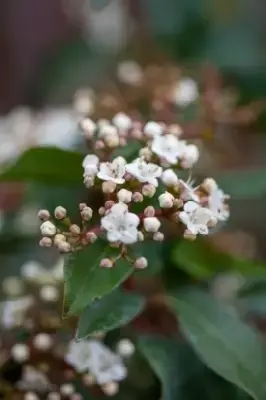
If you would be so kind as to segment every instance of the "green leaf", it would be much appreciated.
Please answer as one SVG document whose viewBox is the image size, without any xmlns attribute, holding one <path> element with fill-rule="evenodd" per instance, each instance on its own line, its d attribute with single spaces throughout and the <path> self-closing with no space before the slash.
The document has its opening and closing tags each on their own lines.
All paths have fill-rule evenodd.
<svg viewBox="0 0 266 400">
<path fill-rule="evenodd" d="M 250 275 L 260 277 L 266 277 L 266 266 L 258 264 L 250 260 L 235 259 L 230 255 L 216 250 L 203 240 L 197 239 L 196 241 L 192 242 L 185 240 L 179 243 L 173 251 L 172 258 L 174 264 L 179 268 L 185 271 L 192 276 L 201 279 L 206 279 L 211 277 L 218 272 L 223 271 L 237 271 L 245 275 Z"/>
<path fill-rule="evenodd" d="M 140 242 L 135 244 L 131 247 L 130 251 L 132 251 L 132 258 L 145 257 L 148 261 L 148 267 L 143 270 L 137 270 L 136 273 L 138 277 L 151 276 L 159 273 L 163 268 L 164 263 L 162 251 L 163 249 L 163 242 L 158 242 L 151 240 L 145 240 L 144 242 Z"/>
<path fill-rule="evenodd" d="M 172 305 L 178 316 L 179 323 L 182 330 L 198 355 L 206 365 L 228 381 L 233 383 L 248 393 L 253 399 L 262 400 L 266 398 L 266 355 L 264 346 L 259 337 L 253 329 L 240 320 L 238 316 L 233 312 L 223 307 L 212 298 L 206 294 L 200 291 L 191 289 L 185 292 L 181 292 L 170 299 Z"/>
<path fill-rule="evenodd" d="M 266 172 L 265 167 L 261 169 L 251 170 L 233 170 L 220 172 L 219 174 L 215 175 L 216 180 L 226 193 L 230 194 L 231 198 L 235 200 L 244 198 L 247 199 L 264 196 L 266 193 Z"/>
<path fill-rule="evenodd" d="M 125 158 L 128 162 L 132 161 L 136 158 L 138 157 L 139 150 L 141 149 L 141 145 L 142 146 L 140 141 L 134 140 L 135 141 L 131 141 L 124 147 L 119 147 L 118 150 L 117 148 L 113 154 L 113 158 L 120 156 Z"/>
<path fill-rule="evenodd" d="M 58 148 L 48 147 L 39 147 L 37 148 L 32 148 L 23 153 L 19 159 L 13 164 L 3 171 L 3 172 L 0 176 L 0 181 L 35 181 L 43 183 L 56 184 L 75 184 L 82 183 L 82 174 L 83 176 L 82 161 L 83 157 L 81 153 L 70 151 L 62 150 Z"/>
<path fill-rule="evenodd" d="M 69 315 L 79 314 L 83 309 L 97 299 L 99 299 L 112 291 L 122 283 L 134 271 L 127 261 L 123 259 L 118 260 L 113 268 L 102 268 L 99 266 L 101 259 L 113 257 L 115 250 L 111 248 L 102 240 L 98 239 L 97 241 L 88 247 L 81 251 L 73 254 L 69 257 L 64 266 L 65 284 L 65 305 L 69 307 Z"/>
<path fill-rule="evenodd" d="M 242 309 L 247 312 L 261 316 L 266 316 L 266 280 L 259 279 L 254 279 L 245 283 L 243 287 L 239 290 L 238 295 L 239 304 Z"/>
<path fill-rule="evenodd" d="M 128 324 L 134 317 L 142 311 L 145 305 L 145 298 L 142 296 L 123 292 L 118 289 L 95 301 L 83 311 L 79 319 L 78 327 L 76 336 L 79 340 L 87 337 L 87 336 L 101 332 L 107 332 L 118 327 Z"/>
<path fill-rule="evenodd" d="M 145 335 L 139 338 L 137 346 L 139 350 L 147 360 L 153 370 L 160 380 L 162 385 L 162 398 L 165 400 L 170 400 L 183 399 L 182 395 L 184 387 L 192 377 L 195 377 L 201 370 L 201 364 L 189 347 L 177 340 L 177 339 L 158 336 Z"/>
</svg>

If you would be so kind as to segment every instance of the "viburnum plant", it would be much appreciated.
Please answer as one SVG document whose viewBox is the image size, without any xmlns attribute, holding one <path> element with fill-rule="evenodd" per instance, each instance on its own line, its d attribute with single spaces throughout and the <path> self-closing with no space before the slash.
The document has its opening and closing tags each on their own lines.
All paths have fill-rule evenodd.
<svg viewBox="0 0 266 400">
<path fill-rule="evenodd" d="M 70 274 L 66 286 L 66 299 L 71 312 L 78 313 L 92 301 L 111 291 L 128 277 L 136 269 L 146 269 L 149 265 L 149 259 L 142 254 L 141 244 L 146 241 L 163 242 L 165 237 L 164 220 L 175 225 L 175 236 L 193 240 L 199 235 L 207 235 L 219 221 L 225 221 L 229 216 L 227 201 L 228 197 L 212 178 L 206 178 L 202 183 L 195 185 L 191 177 L 191 170 L 199 159 L 199 150 L 197 146 L 182 139 L 182 129 L 177 125 L 167 125 L 163 123 L 151 121 L 145 124 L 133 120 L 124 113 L 116 114 L 112 121 L 100 120 L 96 123 L 86 117 L 80 124 L 90 152 L 85 157 L 82 163 L 84 184 L 89 192 L 97 190 L 102 193 L 102 204 L 98 204 L 96 209 L 85 203 L 79 204 L 81 224 L 72 223 L 66 209 L 60 205 L 55 208 L 53 215 L 47 210 L 40 210 L 39 217 L 42 222 L 40 229 L 42 236 L 39 244 L 43 247 L 56 247 L 62 253 L 72 254 L 66 263 L 65 274 Z M 95 282 L 90 273 L 88 279 L 83 275 L 90 266 L 86 265 L 83 273 L 80 266 L 72 265 L 74 260 L 91 251 L 92 256 L 87 262 L 95 264 L 94 269 L 102 269 L 100 281 Z M 180 170 L 187 173 L 187 179 L 178 176 Z M 131 152 L 132 145 L 137 145 L 137 150 L 133 156 Z M 92 253 L 97 247 L 97 259 Z M 104 285 L 104 281 L 111 281 L 112 285 Z M 97 291 L 96 283 L 100 284 L 100 292 Z M 74 287 L 77 280 L 82 285 Z M 134 251 L 138 243 L 138 252 Z"/>
</svg>

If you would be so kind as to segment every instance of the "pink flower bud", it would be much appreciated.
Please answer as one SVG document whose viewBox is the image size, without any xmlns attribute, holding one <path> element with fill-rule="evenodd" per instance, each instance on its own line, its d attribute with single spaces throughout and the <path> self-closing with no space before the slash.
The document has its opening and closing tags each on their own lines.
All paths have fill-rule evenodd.
<svg viewBox="0 0 266 400">
<path fill-rule="evenodd" d="M 100 263 L 100 267 L 105 268 L 109 268 L 113 267 L 113 261 L 107 258 L 103 258 L 105 259 L 102 259 Z"/>
<path fill-rule="evenodd" d="M 154 207 L 150 206 L 149 206 L 145 208 L 144 213 L 145 217 L 154 217 L 155 213 L 155 211 Z"/>
<path fill-rule="evenodd" d="M 138 269 L 143 269 L 147 268 L 148 264 L 148 262 L 146 258 L 145 257 L 141 257 L 137 259 L 136 260 L 134 264 L 134 267 Z"/>
<path fill-rule="evenodd" d="M 80 203 L 79 206 L 79 210 L 82 211 L 86 206 L 87 208 L 87 204 L 85 203 Z"/>
<path fill-rule="evenodd" d="M 44 209 L 43 209 L 39 211 L 38 213 L 38 217 L 41 221 L 45 221 L 44 222 L 49 220 L 50 218 L 50 214 L 48 210 Z"/>
<path fill-rule="evenodd" d="M 84 207 L 82 211 L 81 212 L 81 217 L 84 221 L 88 221 L 92 218 L 93 212 L 93 210 L 89 207 Z"/>
<path fill-rule="evenodd" d="M 155 232 L 153 235 L 153 240 L 155 241 L 162 242 L 164 239 L 164 234 L 160 232 Z"/>
<path fill-rule="evenodd" d="M 104 149 L 105 145 L 103 140 L 97 140 L 95 144 L 95 148 L 96 150 L 100 150 Z"/>
<path fill-rule="evenodd" d="M 143 202 L 143 195 L 141 193 L 137 192 L 136 192 L 134 193 L 133 194 L 132 199 L 133 201 L 138 203 Z"/>
<path fill-rule="evenodd" d="M 126 203 L 130 203 L 132 199 L 132 192 L 128 190 L 124 189 L 122 189 L 117 193 L 117 197 L 120 202 Z"/>
<path fill-rule="evenodd" d="M 63 234 L 56 234 L 54 238 L 54 244 L 57 246 L 59 243 L 67 241 L 66 240 L 66 236 Z"/>
<path fill-rule="evenodd" d="M 51 238 L 47 237 L 43 237 L 39 242 L 39 244 L 41 247 L 48 248 L 52 246 L 52 242 Z"/>
<path fill-rule="evenodd" d="M 145 196 L 150 198 L 153 197 L 156 191 L 156 187 L 153 185 L 149 184 L 145 184 L 142 188 L 142 194 Z"/>
<path fill-rule="evenodd" d="M 96 124 L 89 118 L 85 118 L 80 122 L 80 126 L 83 132 L 83 134 L 86 139 L 90 139 L 94 136 L 96 129 Z"/>
<path fill-rule="evenodd" d="M 45 222 L 44 221 L 40 227 L 41 232 L 43 236 L 54 236 L 56 233 L 56 227 L 52 222 L 48 221 Z"/>
<path fill-rule="evenodd" d="M 66 242 L 60 242 L 57 246 L 58 250 L 62 253 L 67 253 L 71 251 L 71 247 L 70 243 Z"/>
<path fill-rule="evenodd" d="M 106 181 L 102 183 L 102 189 L 103 193 L 109 194 L 114 192 L 116 188 L 116 184 L 114 182 L 110 181 Z"/>
<path fill-rule="evenodd" d="M 97 235 L 93 232 L 87 232 L 86 235 L 86 240 L 87 242 L 92 244 L 93 243 L 97 240 Z"/>
<path fill-rule="evenodd" d="M 79 226 L 75 224 L 73 224 L 69 227 L 69 231 L 75 236 L 78 236 L 80 234 L 81 230 Z"/>
<path fill-rule="evenodd" d="M 67 215 L 67 211 L 64 207 L 60 206 L 57 206 L 55 209 L 54 214 L 55 218 L 59 220 L 60 220 L 64 219 Z"/>
</svg>

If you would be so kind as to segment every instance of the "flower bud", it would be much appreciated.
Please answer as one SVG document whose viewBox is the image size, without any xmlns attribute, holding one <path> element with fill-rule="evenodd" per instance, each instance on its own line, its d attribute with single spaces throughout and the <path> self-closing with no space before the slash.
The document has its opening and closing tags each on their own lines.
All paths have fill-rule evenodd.
<svg viewBox="0 0 266 400">
<path fill-rule="evenodd" d="M 64 207 L 60 206 L 57 206 L 55 209 L 54 214 L 55 218 L 59 220 L 60 220 L 64 219 L 67 215 L 67 211 Z"/>
<path fill-rule="evenodd" d="M 104 139 L 104 141 L 107 147 L 112 148 L 110 149 L 115 148 L 119 146 L 120 142 L 118 134 L 114 134 L 110 135 L 106 135 Z"/>
<path fill-rule="evenodd" d="M 81 218 L 85 221 L 90 221 L 91 217 L 92 219 L 93 214 L 93 210 L 89 207 L 84 207 L 82 211 L 81 212 Z"/>
<path fill-rule="evenodd" d="M 173 186 L 178 184 L 178 178 L 174 171 L 172 169 L 168 169 L 164 171 L 161 178 L 163 183 L 167 186 Z"/>
<path fill-rule="evenodd" d="M 179 137 L 181 136 L 183 132 L 181 127 L 177 124 L 173 124 L 168 127 L 168 133 L 176 136 Z"/>
<path fill-rule="evenodd" d="M 93 243 L 97 240 L 97 235 L 93 232 L 87 232 L 86 235 L 86 240 L 87 242 L 92 244 Z"/>
<path fill-rule="evenodd" d="M 158 197 L 159 204 L 161 208 L 172 208 L 174 204 L 174 197 L 171 193 L 167 192 L 166 192 L 162 194 Z"/>
<path fill-rule="evenodd" d="M 152 151 L 147 147 L 143 147 L 145 148 L 142 148 L 139 152 L 140 157 L 143 157 L 146 161 L 150 161 L 150 160 L 152 156 Z"/>
<path fill-rule="evenodd" d="M 132 124 L 132 121 L 130 117 L 129 117 L 125 114 L 121 112 L 115 115 L 112 121 L 114 125 L 118 128 L 119 131 L 126 131 L 130 129 Z"/>
<path fill-rule="evenodd" d="M 40 399 L 38 395 L 37 397 L 37 394 L 33 392 L 28 392 L 26 393 L 25 394 L 25 395 L 23 399 L 26 400 L 38 400 Z"/>
<path fill-rule="evenodd" d="M 113 381 L 114 382 L 109 382 L 100 387 L 102 388 L 103 393 L 107 396 L 113 396 L 117 394 L 119 389 L 119 385 L 118 383 Z"/>
<path fill-rule="evenodd" d="M 104 181 L 102 184 L 102 189 L 103 193 L 110 194 L 114 192 L 116 188 L 116 184 L 114 182 L 110 181 Z"/>
<path fill-rule="evenodd" d="M 164 239 L 164 234 L 160 232 L 157 232 L 153 234 L 153 240 L 155 241 L 162 242 Z"/>
<path fill-rule="evenodd" d="M 126 138 L 122 137 L 120 137 L 119 142 L 119 146 L 124 147 L 126 146 L 128 142 L 127 142 Z"/>
<path fill-rule="evenodd" d="M 40 290 L 40 297 L 43 301 L 52 302 L 57 301 L 59 296 L 58 290 L 55 286 L 51 285 L 44 285 Z"/>
<path fill-rule="evenodd" d="M 112 207 L 115 203 L 115 202 L 111 200 L 107 200 L 105 203 L 105 209 L 108 210 L 112 208 Z"/>
<path fill-rule="evenodd" d="M 122 357 L 129 357 L 133 355 L 135 351 L 135 346 L 130 340 L 125 338 L 126 339 L 120 339 L 117 344 L 116 347 L 116 352 Z"/>
<path fill-rule="evenodd" d="M 30 352 L 28 346 L 24 344 L 16 343 L 11 349 L 11 355 L 14 360 L 15 361 L 19 363 L 23 363 L 29 359 Z"/>
<path fill-rule="evenodd" d="M 143 202 L 143 195 L 141 193 L 137 192 L 135 192 L 134 194 L 133 192 L 132 200 L 137 203 Z"/>
<path fill-rule="evenodd" d="M 144 226 L 144 229 L 148 232 L 154 233 L 158 231 L 161 225 L 161 223 L 158 218 L 154 217 L 146 217 L 148 218 L 144 218 L 143 222 Z"/>
<path fill-rule="evenodd" d="M 105 259 L 102 259 L 100 263 L 100 267 L 105 268 L 112 268 L 113 266 L 113 261 L 107 258 L 103 258 Z"/>
<path fill-rule="evenodd" d="M 81 211 L 88 206 L 87 205 L 86 203 L 80 203 L 79 206 L 79 210 Z"/>
<path fill-rule="evenodd" d="M 45 221 L 44 222 L 49 220 L 50 218 L 50 214 L 48 210 L 44 209 L 43 209 L 39 211 L 38 213 L 38 217 L 41 221 Z"/>
<path fill-rule="evenodd" d="M 98 212 L 100 216 L 104 216 L 106 211 L 105 207 L 100 207 L 98 211 Z"/>
<path fill-rule="evenodd" d="M 132 192 L 128 190 L 124 189 L 122 189 L 117 193 L 117 197 L 120 202 L 126 203 L 130 203 L 132 199 Z"/>
<path fill-rule="evenodd" d="M 142 242 L 143 240 L 144 242 L 144 234 L 140 231 L 139 230 L 137 235 L 138 241 Z"/>
<path fill-rule="evenodd" d="M 43 237 L 39 242 L 40 247 L 47 248 L 52 247 L 53 242 L 52 242 L 51 238 L 47 237 Z"/>
<path fill-rule="evenodd" d="M 103 140 L 97 140 L 95 144 L 95 148 L 96 150 L 100 150 L 104 149 L 105 145 Z"/>
<path fill-rule="evenodd" d="M 66 240 L 66 236 L 63 234 L 56 234 L 54 238 L 54 243 L 56 246 L 61 242 L 67 241 Z"/>
<path fill-rule="evenodd" d="M 72 395 L 73 393 L 74 395 L 75 390 L 73 385 L 69 383 L 67 383 L 63 384 L 60 388 L 60 392 L 62 395 L 67 397 Z"/>
<path fill-rule="evenodd" d="M 96 129 L 96 124 L 89 118 L 85 118 L 80 122 L 80 126 L 83 132 L 83 134 L 86 139 L 90 139 L 94 136 Z"/>
<path fill-rule="evenodd" d="M 84 376 L 83 374 L 82 380 L 85 386 L 91 387 L 92 386 L 96 383 L 96 381 L 93 375 L 89 374 L 85 374 Z"/>
<path fill-rule="evenodd" d="M 196 239 L 196 235 L 191 233 L 189 230 L 185 230 L 184 235 L 183 234 L 184 239 L 191 240 L 189 241 L 194 241 Z"/>
<path fill-rule="evenodd" d="M 153 197 L 156 191 L 156 187 L 154 185 L 150 184 L 145 184 L 142 188 L 142 194 L 145 196 L 150 198 Z"/>
<path fill-rule="evenodd" d="M 155 213 L 155 211 L 154 207 L 150 206 L 146 207 L 144 211 L 144 215 L 147 217 L 154 217 Z"/>
<path fill-rule="evenodd" d="M 44 236 L 54 236 L 56 234 L 56 230 L 57 230 L 55 225 L 51 222 L 50 221 L 46 221 L 40 226 L 41 234 Z"/>
<path fill-rule="evenodd" d="M 33 346 L 37 349 L 42 351 L 46 351 L 51 348 L 51 347 L 53 343 L 52 339 L 50 335 L 45 333 L 38 333 L 33 339 Z"/>
<path fill-rule="evenodd" d="M 94 186 L 95 181 L 94 177 L 90 176 L 85 176 L 83 182 L 86 187 L 86 188 L 90 188 Z"/>
<path fill-rule="evenodd" d="M 62 253 L 67 253 L 71 251 L 71 247 L 70 243 L 66 242 L 60 242 L 57 246 L 58 250 Z"/>
<path fill-rule="evenodd" d="M 76 236 L 80 235 L 81 230 L 79 226 L 75 224 L 72 224 L 69 228 L 70 233 L 75 236 Z"/>
<path fill-rule="evenodd" d="M 158 123 L 151 121 L 144 126 L 144 134 L 148 137 L 152 138 L 158 135 L 161 135 L 163 131 L 162 126 Z"/>
<path fill-rule="evenodd" d="M 137 259 L 136 260 L 134 264 L 134 267 L 138 269 L 143 269 L 147 268 L 148 264 L 148 262 L 146 258 L 145 257 L 141 257 Z"/>
<path fill-rule="evenodd" d="M 213 178 L 206 178 L 203 182 L 201 186 L 202 186 L 202 187 L 206 192 L 210 194 L 211 193 L 215 190 L 216 190 L 218 186 L 216 182 Z"/>
</svg>

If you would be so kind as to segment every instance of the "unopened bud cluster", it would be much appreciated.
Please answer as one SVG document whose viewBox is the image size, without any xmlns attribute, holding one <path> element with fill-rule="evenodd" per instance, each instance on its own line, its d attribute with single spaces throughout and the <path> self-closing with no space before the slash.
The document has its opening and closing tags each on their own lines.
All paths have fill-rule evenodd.
<svg viewBox="0 0 266 400">
<path fill-rule="evenodd" d="M 81 125 L 85 138 L 91 143 L 90 148 L 94 148 L 94 153 L 86 156 L 83 161 L 84 175 L 84 183 L 87 188 L 95 187 L 101 190 L 104 195 L 105 200 L 94 214 L 98 214 L 99 223 L 91 228 L 89 223 L 93 214 L 93 210 L 85 204 L 79 205 L 82 222 L 82 227 L 71 223 L 64 208 L 59 206 L 54 210 L 54 220 L 47 210 L 41 210 L 39 216 L 42 221 L 41 230 L 42 234 L 41 245 L 47 247 L 54 245 L 62 252 L 75 251 L 94 242 L 99 235 L 107 240 L 111 246 L 121 249 L 120 255 L 115 259 L 101 259 L 100 266 L 104 268 L 112 268 L 120 257 L 127 258 L 135 268 L 141 269 L 147 267 L 148 261 L 143 257 L 136 259 L 129 258 L 128 246 L 146 240 L 163 241 L 162 221 L 167 220 L 177 225 L 177 235 L 182 234 L 185 239 L 194 240 L 197 235 L 206 235 L 220 221 L 225 221 L 229 216 L 229 210 L 226 201 L 228 197 L 218 186 L 214 179 L 208 178 L 197 186 L 190 180 L 179 179 L 178 170 L 192 168 L 199 158 L 199 151 L 197 146 L 181 139 L 182 129 L 177 125 L 168 126 L 164 123 L 150 121 L 144 125 L 119 112 L 111 122 L 102 119 L 96 123 L 87 118 L 82 121 Z M 121 156 L 112 157 L 112 152 L 115 148 L 131 144 L 136 139 L 142 146 L 137 157 L 129 160 Z M 66 232 L 58 228 L 57 221 L 68 227 Z"/>
</svg>

